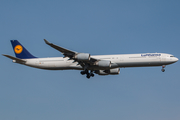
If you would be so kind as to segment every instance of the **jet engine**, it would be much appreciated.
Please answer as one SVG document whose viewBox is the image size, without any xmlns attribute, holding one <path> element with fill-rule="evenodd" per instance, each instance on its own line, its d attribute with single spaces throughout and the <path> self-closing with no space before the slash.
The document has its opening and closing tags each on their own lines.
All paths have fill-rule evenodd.
<svg viewBox="0 0 180 120">
<path fill-rule="evenodd" d="M 76 57 L 73 57 L 79 61 L 89 61 L 90 59 L 90 54 L 86 53 L 80 53 L 74 56 Z"/>
<path fill-rule="evenodd" d="M 120 73 L 120 69 L 119 68 L 115 68 L 113 69 L 105 70 L 105 72 L 112 75 L 116 75 Z"/>
<path fill-rule="evenodd" d="M 111 67 L 111 61 L 101 60 L 102 61 L 98 61 L 96 64 L 97 66 L 102 67 Z"/>
<path fill-rule="evenodd" d="M 95 73 L 99 75 L 108 75 L 108 73 L 104 72 L 106 70 L 96 70 Z"/>
<path fill-rule="evenodd" d="M 115 69 L 103 70 L 96 70 L 95 73 L 99 75 L 118 75 L 120 73 L 120 69 L 118 68 L 113 68 Z"/>
</svg>

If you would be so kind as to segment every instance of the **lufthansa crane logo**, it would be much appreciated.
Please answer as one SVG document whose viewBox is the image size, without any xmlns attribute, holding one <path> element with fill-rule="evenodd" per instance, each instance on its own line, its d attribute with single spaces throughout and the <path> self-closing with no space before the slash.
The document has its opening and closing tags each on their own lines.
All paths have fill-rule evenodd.
<svg viewBox="0 0 180 120">
<path fill-rule="evenodd" d="M 18 46 L 15 46 L 14 50 L 16 54 L 20 54 L 23 50 L 23 47 L 20 45 L 16 45 Z"/>
</svg>

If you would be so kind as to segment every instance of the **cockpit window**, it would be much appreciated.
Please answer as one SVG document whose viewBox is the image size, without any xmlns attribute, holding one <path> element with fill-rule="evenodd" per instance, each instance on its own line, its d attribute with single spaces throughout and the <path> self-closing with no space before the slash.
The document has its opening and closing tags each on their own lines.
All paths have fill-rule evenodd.
<svg viewBox="0 0 180 120">
<path fill-rule="evenodd" d="M 175 56 L 171 56 L 169 57 L 173 57 Z"/>
</svg>

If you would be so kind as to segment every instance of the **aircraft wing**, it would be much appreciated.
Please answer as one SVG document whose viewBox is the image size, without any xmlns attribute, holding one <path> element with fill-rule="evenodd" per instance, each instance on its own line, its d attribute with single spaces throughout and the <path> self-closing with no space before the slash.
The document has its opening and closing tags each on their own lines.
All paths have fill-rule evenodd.
<svg viewBox="0 0 180 120">
<path fill-rule="evenodd" d="M 75 55 L 76 53 L 77 55 L 77 52 L 66 49 L 59 46 L 55 45 L 54 44 L 49 42 L 45 39 L 44 38 L 45 43 L 57 50 L 59 51 L 64 55 L 66 56 L 64 57 L 71 57 Z"/>
<path fill-rule="evenodd" d="M 15 62 L 20 63 L 21 63 L 21 64 L 26 62 L 26 61 L 12 56 L 3 54 L 2 55 L 9 58 L 13 60 L 15 60 Z"/>
<path fill-rule="evenodd" d="M 80 63 L 82 63 L 82 61 L 79 61 L 76 59 L 75 58 L 76 55 L 80 54 L 82 53 L 80 53 L 66 49 L 62 47 L 55 45 L 54 44 L 49 42 L 45 39 L 44 38 L 45 43 L 50 46 L 59 51 L 65 56 L 63 57 L 69 57 L 69 58 L 79 62 Z M 97 59 L 90 57 L 90 60 L 85 62 L 83 60 L 83 63 L 88 63 L 92 64 L 97 61 L 99 61 Z"/>
</svg>

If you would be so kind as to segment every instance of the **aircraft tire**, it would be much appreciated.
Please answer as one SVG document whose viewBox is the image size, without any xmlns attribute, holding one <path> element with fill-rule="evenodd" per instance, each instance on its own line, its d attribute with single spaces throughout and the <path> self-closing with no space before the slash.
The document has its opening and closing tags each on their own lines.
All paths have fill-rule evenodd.
<svg viewBox="0 0 180 120">
<path fill-rule="evenodd" d="M 92 72 L 91 76 L 94 77 L 94 74 Z"/>
<path fill-rule="evenodd" d="M 165 69 L 163 67 L 161 71 L 164 72 L 165 72 Z"/>
<path fill-rule="evenodd" d="M 87 73 L 84 71 L 79 72 L 83 75 Z"/>
<path fill-rule="evenodd" d="M 85 76 L 89 79 L 90 77 L 90 75 Z"/>
</svg>

